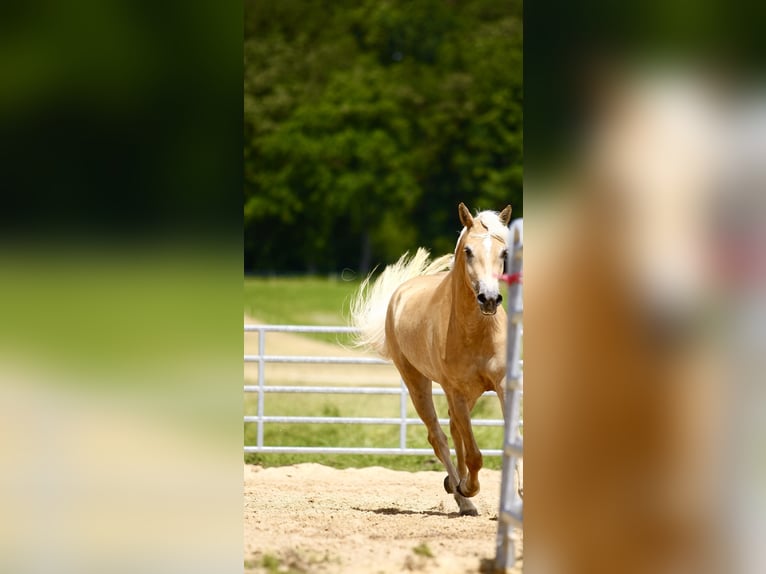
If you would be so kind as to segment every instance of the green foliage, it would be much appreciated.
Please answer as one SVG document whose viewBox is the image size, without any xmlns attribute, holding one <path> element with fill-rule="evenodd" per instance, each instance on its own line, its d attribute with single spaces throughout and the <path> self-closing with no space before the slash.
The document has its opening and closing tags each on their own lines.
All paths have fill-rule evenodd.
<svg viewBox="0 0 766 574">
<path fill-rule="evenodd" d="M 456 204 L 463 200 L 473 208 L 499 209 L 509 202 L 521 216 L 522 113 L 521 2 L 499 5 L 489 0 L 450 3 L 442 0 L 345 2 L 319 3 L 306 0 L 246 0 L 244 58 L 245 268 L 257 271 L 368 269 L 371 264 L 390 261 L 421 244 L 440 252 L 452 249 L 457 225 Z"/>
</svg>

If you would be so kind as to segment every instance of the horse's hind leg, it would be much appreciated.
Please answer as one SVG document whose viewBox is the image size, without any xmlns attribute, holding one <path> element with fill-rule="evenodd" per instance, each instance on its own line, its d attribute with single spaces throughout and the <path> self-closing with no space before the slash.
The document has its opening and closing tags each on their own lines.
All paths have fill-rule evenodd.
<svg viewBox="0 0 766 574">
<path fill-rule="evenodd" d="M 460 477 L 452 462 L 447 438 L 440 426 L 433 402 L 431 381 L 412 368 L 403 368 L 397 365 L 404 381 L 408 388 L 413 405 L 428 431 L 428 439 L 436 455 L 445 467 L 448 473 L 445 483 L 445 488 L 449 493 L 453 493 L 461 515 L 478 515 L 478 511 L 471 501 L 457 493 L 457 487 L 460 483 Z"/>
</svg>

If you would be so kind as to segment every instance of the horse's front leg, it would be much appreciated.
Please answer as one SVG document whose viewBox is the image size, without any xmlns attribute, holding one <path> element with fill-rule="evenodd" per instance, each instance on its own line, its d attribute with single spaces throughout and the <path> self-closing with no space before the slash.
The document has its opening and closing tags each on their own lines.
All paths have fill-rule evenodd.
<svg viewBox="0 0 766 574">
<path fill-rule="evenodd" d="M 450 412 L 450 431 L 455 449 L 457 462 L 456 469 L 458 477 L 454 488 L 449 482 L 449 477 L 445 478 L 445 488 L 449 493 L 453 493 L 456 501 L 461 509 L 461 514 L 478 515 L 478 511 L 470 500 L 461 494 L 460 484 L 464 482 L 468 474 L 468 470 L 465 461 L 464 449 L 461 437 L 454 421 L 451 411 Z M 472 508 L 474 512 L 463 512 L 464 508 Z"/>
<path fill-rule="evenodd" d="M 454 419 L 453 413 L 450 408 L 449 414 L 450 420 L 450 431 L 455 449 L 457 462 L 456 468 L 460 479 L 458 484 L 466 479 L 468 475 L 468 470 L 465 461 L 465 453 L 461 435 L 460 434 L 457 424 Z"/>
<path fill-rule="evenodd" d="M 455 489 L 460 485 L 460 476 L 451 459 L 447 438 L 441 428 L 433 402 L 431 381 L 419 373 L 406 363 L 401 360 L 397 366 L 409 391 L 410 397 L 415 408 L 428 431 L 428 440 L 436 455 L 443 464 L 448 474 L 444 482 L 444 487 L 447 492 L 453 494 L 463 516 L 478 516 L 478 511 L 471 501 L 456 493 Z M 456 449 L 459 453 L 459 448 L 456 444 Z"/>
<path fill-rule="evenodd" d="M 450 428 L 456 450 L 458 462 L 458 468 L 461 479 L 456 492 L 465 497 L 472 497 L 479 493 L 480 488 L 478 473 L 483 465 L 483 458 L 474 437 L 471 426 L 470 412 L 475 400 L 470 401 L 461 396 L 453 396 L 447 395 L 450 412 Z"/>
</svg>

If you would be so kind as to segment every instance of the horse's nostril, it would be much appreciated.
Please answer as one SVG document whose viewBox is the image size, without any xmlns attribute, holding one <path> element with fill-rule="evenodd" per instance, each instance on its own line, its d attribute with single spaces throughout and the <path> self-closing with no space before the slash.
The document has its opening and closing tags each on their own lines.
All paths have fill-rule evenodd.
<svg viewBox="0 0 766 574">
<path fill-rule="evenodd" d="M 496 301 L 498 305 L 502 302 L 503 298 L 501 294 L 498 294 L 497 299 Z"/>
<path fill-rule="evenodd" d="M 486 297 L 483 293 L 479 293 L 477 296 L 479 303 L 484 304 L 486 301 Z"/>
</svg>

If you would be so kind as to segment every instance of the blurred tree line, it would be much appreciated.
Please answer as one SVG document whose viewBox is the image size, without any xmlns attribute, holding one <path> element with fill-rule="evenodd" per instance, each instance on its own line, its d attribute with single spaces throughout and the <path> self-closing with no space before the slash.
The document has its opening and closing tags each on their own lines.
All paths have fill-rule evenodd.
<svg viewBox="0 0 766 574">
<path fill-rule="evenodd" d="M 472 0 L 246 0 L 244 40 L 244 191 L 245 271 L 250 272 L 326 272 L 349 268 L 364 272 L 376 264 L 389 262 L 422 244 L 437 254 L 453 250 L 458 231 L 457 204 L 463 200 L 472 209 L 499 209 L 511 202 L 515 216 L 522 216 L 522 1 Z"/>
</svg>

